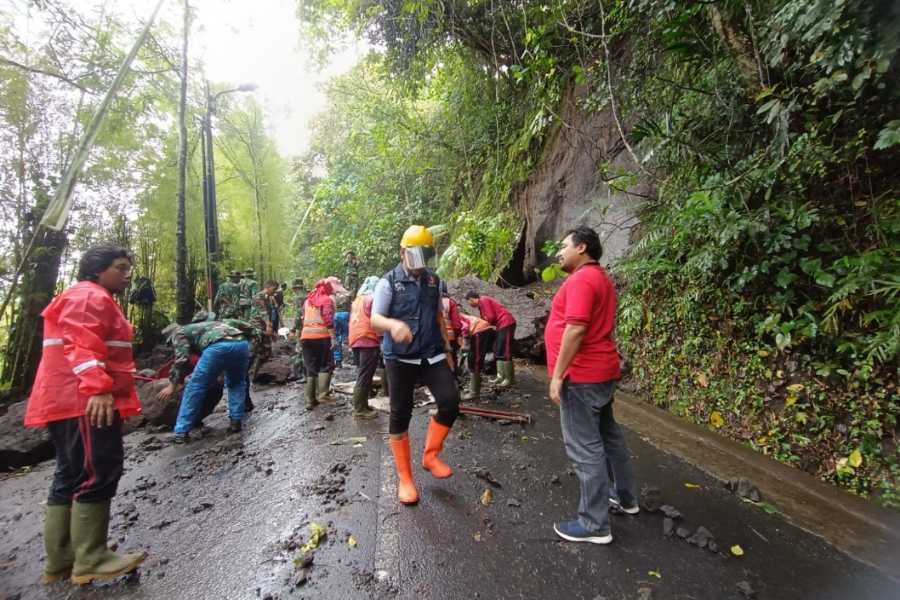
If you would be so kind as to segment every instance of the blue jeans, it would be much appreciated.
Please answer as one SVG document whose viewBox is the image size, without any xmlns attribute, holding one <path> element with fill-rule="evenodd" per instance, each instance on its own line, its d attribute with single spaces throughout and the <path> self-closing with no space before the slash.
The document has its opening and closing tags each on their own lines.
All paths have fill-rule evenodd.
<svg viewBox="0 0 900 600">
<path fill-rule="evenodd" d="M 334 318 L 335 340 L 333 351 L 335 367 L 342 365 L 343 351 L 343 345 L 349 337 L 349 312 L 345 311 L 340 311 L 335 314 Z"/>
<path fill-rule="evenodd" d="M 207 389 L 216 381 L 220 374 L 225 373 L 225 385 L 228 391 L 228 407 L 230 420 L 240 420 L 244 416 L 247 387 L 247 373 L 249 365 L 250 349 L 249 343 L 245 341 L 220 341 L 209 346 L 203 351 L 184 392 L 175 426 L 175 433 L 184 434 L 190 431 L 201 409 Z"/>
<path fill-rule="evenodd" d="M 611 468 L 620 500 L 625 507 L 635 504 L 635 482 L 629 452 L 621 429 L 614 418 L 612 405 L 615 382 L 595 384 L 574 384 L 566 380 L 563 386 L 561 406 L 561 427 L 568 457 L 573 462 L 580 485 L 580 497 L 577 521 L 588 531 L 604 535 L 610 533 L 608 513 L 610 483 L 607 469 Z"/>
</svg>

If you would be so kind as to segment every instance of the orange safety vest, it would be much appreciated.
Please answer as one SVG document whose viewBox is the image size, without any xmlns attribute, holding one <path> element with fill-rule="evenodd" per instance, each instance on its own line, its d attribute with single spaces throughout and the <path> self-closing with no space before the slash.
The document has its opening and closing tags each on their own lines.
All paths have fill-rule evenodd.
<svg viewBox="0 0 900 600">
<path fill-rule="evenodd" d="M 359 339 L 369 339 L 378 342 L 380 337 L 371 324 L 371 318 L 365 313 L 365 304 L 366 296 L 362 296 L 355 299 L 352 305 L 349 323 L 349 341 L 351 349 Z"/>
<path fill-rule="evenodd" d="M 490 323 L 483 319 L 469 315 L 464 314 L 460 316 L 468 322 L 469 335 L 473 336 L 477 334 L 491 329 L 496 329 Z"/>
<path fill-rule="evenodd" d="M 304 300 L 304 315 L 303 326 L 301 332 L 301 340 L 308 339 L 325 339 L 331 337 L 331 332 L 322 317 L 320 308 L 310 304 L 308 300 Z"/>
<path fill-rule="evenodd" d="M 450 298 L 442 298 L 442 310 L 446 334 L 448 342 L 452 342 L 456 340 L 456 333 L 452 325 L 450 314 Z"/>
</svg>

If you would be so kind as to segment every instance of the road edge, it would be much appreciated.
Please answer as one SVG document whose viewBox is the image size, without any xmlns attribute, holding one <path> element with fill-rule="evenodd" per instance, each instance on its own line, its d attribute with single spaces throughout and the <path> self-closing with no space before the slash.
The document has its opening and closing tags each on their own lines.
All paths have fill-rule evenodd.
<svg viewBox="0 0 900 600">
<path fill-rule="evenodd" d="M 662 451 L 677 456 L 724 483 L 730 479 L 742 477 L 749 479 L 758 487 L 765 501 L 775 506 L 790 523 L 821 538 L 840 551 L 852 558 L 875 568 L 896 581 L 900 581 L 900 554 L 896 550 L 900 545 L 900 516 L 890 510 L 828 484 L 798 469 L 786 465 L 696 424 L 685 421 L 662 409 L 653 406 L 633 395 L 619 391 L 616 395 L 615 409 L 617 420 Z"/>
</svg>

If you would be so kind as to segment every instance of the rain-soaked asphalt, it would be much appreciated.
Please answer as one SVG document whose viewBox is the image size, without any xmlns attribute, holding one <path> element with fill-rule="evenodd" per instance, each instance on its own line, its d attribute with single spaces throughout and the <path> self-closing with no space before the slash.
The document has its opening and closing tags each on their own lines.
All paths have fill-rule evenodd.
<svg viewBox="0 0 900 600">
<path fill-rule="evenodd" d="M 99 588 L 76 589 L 65 582 L 44 588 L 36 583 L 42 568 L 41 528 L 44 498 L 53 463 L 0 481 L 0 599 L 125 598 L 135 599 L 376 598 L 460 599 L 464 598 L 709 599 L 744 598 L 737 586 L 744 581 L 760 599 L 900 599 L 899 584 L 841 554 L 817 538 L 737 498 L 693 466 L 657 450 L 633 434 L 628 437 L 640 483 L 659 486 L 664 500 L 685 515 L 679 525 L 693 530 L 702 525 L 712 532 L 720 550 L 716 553 L 664 535 L 660 513 L 613 517 L 614 544 L 606 547 L 559 542 L 552 530 L 552 521 L 573 516 L 579 487 L 564 455 L 555 409 L 545 399 L 543 378 L 524 372 L 517 390 L 491 400 L 493 404 L 531 412 L 536 423 L 526 427 L 471 418 L 459 421 L 448 441 L 446 460 L 457 469 L 453 478 L 437 481 L 415 466 L 421 502 L 411 509 L 395 503 L 393 466 L 385 445 L 386 415 L 374 421 L 355 422 L 344 405 L 346 396 L 309 414 L 301 408 L 302 388 L 292 385 L 256 390 L 257 408 L 240 436 L 225 435 L 226 417 L 219 411 L 208 420 L 214 431 L 204 439 L 182 447 L 169 445 L 167 433 L 138 432 L 127 437 L 126 472 L 114 503 L 111 539 L 122 549 L 146 548 L 151 554 L 137 578 Z M 299 568 L 312 523 L 325 527 L 327 534 L 306 568 Z M 428 406 L 417 409 L 411 432 L 415 454 L 420 456 Z M 738 543 L 744 557 L 730 556 L 729 548 Z M 486 488 L 492 489 L 493 503 L 480 501 Z M 342 369 L 338 377 L 349 380 L 353 370 Z M 485 482 L 485 470 L 501 487 Z"/>
</svg>

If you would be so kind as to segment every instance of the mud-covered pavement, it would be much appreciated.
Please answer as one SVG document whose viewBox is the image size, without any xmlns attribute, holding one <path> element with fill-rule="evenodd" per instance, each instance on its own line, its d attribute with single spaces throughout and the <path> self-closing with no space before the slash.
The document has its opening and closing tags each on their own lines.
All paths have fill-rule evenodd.
<svg viewBox="0 0 900 600">
<path fill-rule="evenodd" d="M 415 464 L 421 503 L 409 509 L 395 503 L 393 464 L 385 442 L 387 418 L 358 422 L 352 418 L 344 396 L 309 413 L 302 408 L 302 387 L 292 385 L 255 390 L 256 409 L 240 435 L 226 435 L 227 418 L 219 411 L 207 420 L 211 433 L 185 446 L 169 445 L 170 433 L 141 431 L 126 437 L 126 472 L 114 505 L 110 540 L 122 549 L 146 548 L 150 554 L 138 577 L 96 588 L 77 589 L 64 582 L 45 588 L 37 584 L 42 568 L 41 518 L 52 462 L 0 482 L 0 598 L 175 598 L 206 599 L 303 598 L 464 598 L 709 599 L 754 597 L 780 599 L 900 598 L 898 584 L 773 515 L 736 497 L 698 469 L 660 451 L 633 434 L 628 437 L 640 483 L 659 487 L 663 502 L 681 513 L 666 537 L 662 512 L 613 516 L 614 544 L 605 547 L 561 542 L 552 531 L 552 522 L 575 514 L 579 487 L 566 459 L 559 432 L 557 410 L 545 400 L 545 383 L 539 373 L 522 373 L 517 390 L 491 399 L 493 405 L 531 412 L 536 423 L 525 427 L 472 417 L 460 420 L 449 438 L 445 458 L 457 472 L 448 480 L 435 480 Z M 429 406 L 418 407 L 411 432 L 416 456 L 421 453 Z M 316 549 L 303 553 L 316 524 L 327 532 Z M 701 548 L 694 533 L 701 525 L 711 533 L 714 547 Z M 352 368 L 339 370 L 338 379 L 352 379 Z M 729 551 L 736 544 L 745 552 L 739 559 Z"/>
</svg>

